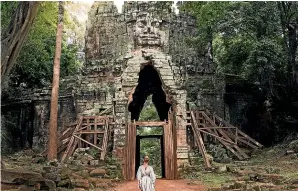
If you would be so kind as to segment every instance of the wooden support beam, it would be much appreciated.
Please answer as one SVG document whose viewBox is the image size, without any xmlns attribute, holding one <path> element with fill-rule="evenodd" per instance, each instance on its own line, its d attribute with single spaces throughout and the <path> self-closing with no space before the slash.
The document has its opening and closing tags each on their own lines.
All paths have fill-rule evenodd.
<svg viewBox="0 0 298 191">
<path fill-rule="evenodd" d="M 99 134 L 95 133 L 93 135 L 93 144 L 96 145 L 97 145 L 97 139 L 98 135 Z M 97 131 L 97 126 L 98 125 L 94 125 L 94 131 Z M 97 122 L 98 117 L 97 119 L 96 117 L 94 123 L 96 124 Z"/>
<path fill-rule="evenodd" d="M 83 131 L 75 132 L 73 133 L 75 134 L 104 134 L 105 132 L 105 130 L 81 130 Z"/>
<path fill-rule="evenodd" d="M 252 138 L 250 137 L 239 129 L 238 128 L 238 133 L 243 136 L 247 139 L 255 144 L 259 147 L 263 147 L 264 146 Z M 214 116 L 219 119 L 221 121 L 227 126 L 234 127 L 233 125 L 232 125 L 228 122 L 224 120 L 220 117 L 216 115 Z"/>
<path fill-rule="evenodd" d="M 168 123 L 165 122 L 163 127 L 164 131 L 164 146 L 165 152 L 164 150 L 165 170 L 165 178 L 168 179 L 175 179 L 175 168 L 176 158 L 176 154 L 174 150 L 174 145 L 173 128 L 171 118 L 168 122 Z"/>
<path fill-rule="evenodd" d="M 104 160 L 106 152 L 108 139 L 108 120 L 104 121 L 106 122 L 105 127 L 104 133 L 102 146 L 102 150 L 100 158 L 102 160 Z"/>
<path fill-rule="evenodd" d="M 124 177 L 128 180 L 134 180 L 135 178 L 135 163 L 136 145 L 136 125 L 135 123 L 131 123 L 129 122 L 127 126 L 126 137 L 126 146 L 125 151 L 126 155 L 125 162 L 125 167 L 123 168 L 127 169 L 125 171 L 126 177 Z"/>
<path fill-rule="evenodd" d="M 72 145 L 73 145 L 75 140 L 73 139 L 75 139 L 73 135 L 72 137 L 71 137 L 65 152 L 64 153 L 62 157 L 61 162 L 63 162 L 69 154 L 70 150 L 71 152 Z M 75 131 L 80 128 L 83 120 L 83 117 L 79 117 L 77 125 L 74 131 Z"/>
<path fill-rule="evenodd" d="M 102 115 L 112 111 L 112 106 L 108 108 L 98 114 L 99 116 L 103 116 Z"/>
<path fill-rule="evenodd" d="M 73 135 L 74 137 L 86 143 L 87 144 L 88 144 L 102 151 L 102 148 L 99 147 L 85 140 L 80 137 L 76 136 L 78 135 Z"/>
<path fill-rule="evenodd" d="M 149 122 L 151 121 L 145 122 L 138 121 L 134 123 L 136 124 L 134 125 L 139 126 L 149 126 L 147 127 L 152 126 L 163 126 L 167 124 L 166 122 L 161 122 L 163 121 L 157 122 Z"/>
<path fill-rule="evenodd" d="M 243 160 L 243 157 L 236 152 L 234 150 L 229 144 L 229 143 L 226 142 L 219 139 L 217 140 L 222 144 L 235 155 L 238 159 Z"/>
<path fill-rule="evenodd" d="M 94 119 L 96 117 L 100 119 L 113 118 L 113 116 L 111 115 L 107 115 L 105 116 L 83 116 L 84 119 Z"/>
<path fill-rule="evenodd" d="M 212 133 L 215 133 L 211 131 L 208 132 L 208 128 L 206 129 L 207 131 L 202 130 L 198 129 L 200 132 L 207 134 L 214 137 L 218 139 L 220 139 L 231 144 L 236 144 L 234 142 L 228 139 L 223 138 L 218 136 Z"/>
<path fill-rule="evenodd" d="M 205 148 L 204 143 L 201 136 L 200 132 L 197 132 L 196 130 L 198 127 L 195 116 L 193 112 L 191 112 L 192 122 L 193 123 L 192 128 L 199 147 L 200 153 L 201 153 L 205 164 L 207 168 L 211 168 L 211 166 L 209 161 L 207 157 L 207 153 Z"/>
<path fill-rule="evenodd" d="M 261 148 L 262 147 L 264 146 L 262 145 L 258 142 L 250 137 L 240 130 L 238 130 L 239 134 L 246 138 L 246 139 L 250 141 L 256 145 Z"/>
<path fill-rule="evenodd" d="M 207 126 L 209 127 L 202 127 L 204 128 L 199 127 L 198 129 L 204 130 L 207 129 L 238 129 L 235 127 L 217 127 L 219 126 L 213 127 L 211 127 Z"/>
<path fill-rule="evenodd" d="M 79 139 L 75 138 L 74 142 L 70 150 L 70 151 L 67 156 L 68 157 L 72 156 L 79 142 Z M 74 138 L 74 135 L 73 136 Z"/>
<path fill-rule="evenodd" d="M 247 159 L 248 158 L 250 157 L 240 149 L 236 143 L 236 137 L 235 135 L 235 140 L 233 146 L 233 147 L 237 150 L 233 152 L 235 155 L 236 151 L 238 152 L 236 156 L 241 160 L 243 158 Z M 228 140 L 232 142 L 232 138 L 231 138 L 227 135 L 223 129 L 217 129 L 218 132 L 224 137 Z M 202 115 L 213 125 L 216 125 L 215 122 L 211 121 L 208 116 L 208 115 L 203 112 L 202 111 Z M 241 155 L 244 156 L 240 158 L 237 156 Z M 214 114 L 213 116 L 215 116 Z M 235 128 L 234 126 L 233 128 Z"/>
</svg>

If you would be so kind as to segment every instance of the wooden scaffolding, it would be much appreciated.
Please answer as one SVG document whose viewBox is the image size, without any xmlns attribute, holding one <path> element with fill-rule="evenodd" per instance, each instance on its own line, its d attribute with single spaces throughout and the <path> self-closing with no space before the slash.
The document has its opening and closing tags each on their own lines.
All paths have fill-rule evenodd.
<svg viewBox="0 0 298 191">
<path fill-rule="evenodd" d="M 62 155 L 61 162 L 62 162 L 67 158 L 73 155 L 74 151 L 78 148 L 84 148 L 88 146 L 94 147 L 99 150 L 100 154 L 100 160 L 104 160 L 105 156 L 107 152 L 108 142 L 111 136 L 111 127 L 115 124 L 113 120 L 114 120 L 113 116 L 80 116 L 75 124 L 73 124 L 67 127 L 58 138 L 58 155 Z M 42 153 L 46 155 L 47 150 Z"/>
<path fill-rule="evenodd" d="M 255 140 L 250 137 L 236 127 L 235 127 L 215 114 L 211 114 L 205 111 L 191 111 L 187 113 L 187 118 L 188 122 L 187 125 L 190 126 L 193 136 L 194 145 L 198 146 L 199 150 L 203 157 L 204 161 L 206 167 L 210 168 L 211 166 L 207 158 L 207 154 L 204 143 L 209 138 L 213 139 L 221 144 L 230 151 L 240 160 L 248 159 L 250 157 L 239 147 L 246 147 L 254 149 L 262 148 L 262 145 Z"/>
</svg>

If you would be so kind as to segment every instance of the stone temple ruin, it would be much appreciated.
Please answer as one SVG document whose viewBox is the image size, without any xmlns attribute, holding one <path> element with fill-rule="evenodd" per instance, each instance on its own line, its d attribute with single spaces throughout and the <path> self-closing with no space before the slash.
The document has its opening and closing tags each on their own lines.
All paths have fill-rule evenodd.
<svg viewBox="0 0 298 191">
<path fill-rule="evenodd" d="M 59 130 L 60 134 L 74 123 L 78 126 L 78 118 L 82 120 L 76 132 L 85 125 L 89 132 L 93 130 L 90 124 L 96 125 L 97 116 L 112 116 L 108 122 L 101 121 L 101 125 L 105 123 L 108 134 L 104 134 L 105 139 L 94 134 L 97 139 L 107 140 L 100 143 L 93 140 L 92 144 L 106 144 L 102 148 L 116 157 L 123 160 L 123 173 L 127 179 L 134 179 L 136 160 L 135 162 L 136 148 L 136 126 L 162 126 L 164 130 L 164 164 L 165 177 L 170 179 L 177 178 L 177 170 L 181 165 L 189 163 L 189 154 L 193 148 L 199 148 L 202 154 L 207 154 L 203 143 L 209 140 L 207 136 L 215 137 L 222 144 L 234 151 L 238 158 L 246 158 L 246 154 L 241 155 L 241 151 L 237 144 L 241 142 L 246 143 L 254 148 L 259 147 L 258 142 L 253 146 L 253 140 L 243 133 L 238 135 L 240 131 L 220 118 L 229 119 L 229 108 L 224 101 L 225 87 L 224 78 L 215 75 L 215 67 L 205 55 L 200 55 L 194 46 L 190 43 L 191 39 L 198 35 L 195 18 L 184 13 L 177 15 L 171 10 L 172 2 L 128 2 L 124 3 L 122 14 L 118 12 L 116 6 L 111 2 L 95 2 L 89 13 L 86 34 L 86 61 L 81 74 L 77 76 L 63 77 L 60 87 L 59 100 Z M 26 140 L 32 148 L 42 151 L 46 148 L 47 141 L 50 106 L 51 87 L 47 88 L 30 90 L 12 89 L 2 96 L 3 103 L 2 110 L 5 115 L 20 115 L 20 126 L 26 126 Z M 138 121 L 139 115 L 146 100 L 149 95 L 152 95 L 152 99 L 161 121 L 153 122 L 144 122 Z M 72 147 L 85 145 L 78 139 L 74 139 L 63 148 L 71 154 Z M 222 127 L 223 130 L 218 130 L 214 127 Z M 79 116 L 89 116 L 85 119 Z M 217 114 L 211 116 L 212 111 Z M 202 111 L 209 110 L 208 114 Z M 4 110 L 9 107 L 9 112 Z M 82 138 L 88 141 L 88 137 Z M 208 167 L 209 161 L 205 161 Z M 229 131 L 234 128 L 235 132 Z M 200 111 L 194 113 L 189 111 Z M 225 129 L 228 125 L 230 129 Z"/>
</svg>

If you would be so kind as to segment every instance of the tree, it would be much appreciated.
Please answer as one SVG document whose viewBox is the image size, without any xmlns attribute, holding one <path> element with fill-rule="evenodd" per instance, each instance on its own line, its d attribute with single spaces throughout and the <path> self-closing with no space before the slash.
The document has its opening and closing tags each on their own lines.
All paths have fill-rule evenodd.
<svg viewBox="0 0 298 191">
<path fill-rule="evenodd" d="M 182 6 L 187 12 L 191 12 L 198 20 L 198 28 L 199 34 L 194 45 L 198 45 L 198 50 L 202 50 L 202 46 L 211 40 L 213 61 L 217 65 L 216 72 L 232 76 L 239 76 L 244 82 L 235 81 L 234 87 L 233 91 L 245 92 L 246 95 L 251 96 L 251 100 L 246 102 L 246 106 L 242 111 L 247 119 L 248 133 L 261 132 L 260 139 L 264 141 L 267 139 L 267 144 L 280 140 L 292 126 L 297 126 L 298 122 L 297 107 L 295 104 L 297 100 L 297 61 L 298 27 L 298 2 L 242 2 L 191 2 L 183 3 Z"/>
<path fill-rule="evenodd" d="M 50 115 L 49 132 L 48 153 L 48 160 L 52 160 L 57 158 L 58 135 L 57 132 L 57 124 L 58 102 L 59 81 L 60 73 L 60 63 L 61 53 L 62 39 L 63 25 L 64 11 L 63 2 L 61 1 L 59 2 L 58 15 L 57 31 L 56 36 L 56 46 L 54 63 L 53 76 L 52 90 L 51 101 L 51 110 Z"/>
<path fill-rule="evenodd" d="M 289 75 L 289 84 L 290 86 L 297 85 L 298 81 L 297 74 L 296 58 L 298 43 L 298 3 L 296 2 L 277 2 L 277 3 L 279 10 L 280 16 L 280 20 L 282 28 L 284 41 L 284 45 L 287 53 L 288 67 L 287 66 L 288 72 L 292 75 Z"/>
<path fill-rule="evenodd" d="M 16 11 L 12 18 L 8 27 L 1 37 L 1 50 L 2 48 L 1 57 L 1 82 L 2 86 L 5 81 L 6 81 L 9 74 L 14 65 L 15 61 L 18 56 L 24 42 L 37 14 L 38 9 L 40 2 L 30 1 L 24 1 L 20 2 Z"/>
<path fill-rule="evenodd" d="M 17 87 L 36 88 L 47 86 L 52 82 L 53 61 L 55 49 L 55 40 L 57 24 L 57 20 L 58 2 L 42 2 L 40 6 L 34 23 L 30 30 L 27 38 L 12 70 L 9 76 L 9 87 Z M 76 74 L 81 65 L 77 56 L 77 52 L 79 47 L 77 44 L 70 44 L 67 42 L 68 38 L 67 33 L 65 33 L 65 29 L 69 24 L 72 28 L 76 27 L 69 15 L 66 9 L 64 12 L 64 22 L 63 30 L 64 32 L 62 46 L 62 52 L 60 66 L 60 76 L 62 77 Z M 4 24 L 7 19 L 12 16 L 7 13 L 11 10 L 10 6 L 7 6 L 1 10 L 5 17 L 2 17 L 1 20 Z"/>
<path fill-rule="evenodd" d="M 189 12 L 194 16 L 196 17 L 198 25 L 198 29 L 200 36 L 199 36 L 197 41 L 196 42 L 199 47 L 199 48 L 206 57 L 208 62 L 212 62 L 214 57 L 213 52 L 213 42 L 214 36 L 218 31 L 218 26 L 219 22 L 224 16 L 226 12 L 226 8 L 231 5 L 230 4 L 229 2 L 207 2 L 202 1 L 192 2 L 188 1 L 190 2 L 183 2 L 181 6 L 178 8 L 184 11 Z"/>
</svg>

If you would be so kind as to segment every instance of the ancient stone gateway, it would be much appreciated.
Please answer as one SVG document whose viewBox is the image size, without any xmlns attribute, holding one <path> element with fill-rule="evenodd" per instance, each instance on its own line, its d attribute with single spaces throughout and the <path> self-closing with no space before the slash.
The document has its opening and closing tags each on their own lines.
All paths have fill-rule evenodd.
<svg viewBox="0 0 298 191">
<path fill-rule="evenodd" d="M 173 2 L 125 2 L 122 13 L 119 13 L 113 2 L 94 2 L 89 14 L 86 33 L 86 62 L 80 75 L 73 77 L 63 77 L 60 88 L 59 97 L 59 131 L 61 135 L 65 128 L 78 119 L 82 119 L 80 123 L 91 129 L 90 120 L 96 125 L 105 123 L 104 127 L 109 129 L 109 142 L 104 144 L 113 155 L 123 162 L 123 173 L 126 179 L 134 179 L 136 164 L 136 126 L 163 126 L 163 147 L 165 178 L 172 179 L 177 178 L 178 167 L 189 163 L 189 154 L 192 148 L 196 149 L 203 141 L 201 133 L 215 138 L 239 158 L 246 158 L 237 145 L 240 142 L 252 145 L 253 141 L 239 131 L 233 132 L 236 128 L 222 120 L 219 116 L 228 119 L 229 113 L 224 101 L 224 81 L 214 74 L 214 65 L 204 55 L 200 55 L 191 42 L 192 38 L 197 36 L 196 21 L 193 17 L 183 13 L 176 15 L 172 11 L 171 7 Z M 26 107 L 20 113 L 34 113 L 30 121 L 32 132 L 32 148 L 41 151 L 46 148 L 47 142 L 49 115 L 50 88 L 30 90 L 16 90 L 7 97 L 5 107 L 9 107 L 13 104 L 19 106 L 23 103 L 22 107 Z M 157 110 L 160 120 L 152 122 L 143 122 L 138 120 L 144 103 L 149 95 L 152 95 L 152 100 Z M 203 112 L 192 113 L 187 112 L 194 107 L 202 111 L 207 109 L 218 114 L 210 116 Z M 113 120 L 107 127 L 106 119 L 110 120 L 112 116 Z M 200 147 L 200 151 L 204 154 L 204 147 Z M 91 144 L 97 144 L 97 138 Z M 110 117 L 103 118 L 103 113 Z M 198 141 L 194 144 L 193 137 Z M 84 123 L 83 116 L 87 116 Z M 78 123 L 75 128 L 80 129 Z M 74 142 L 75 146 L 81 143 Z"/>
<path fill-rule="evenodd" d="M 115 105 L 116 122 L 121 125 L 114 128 L 114 154 L 121 158 L 125 158 L 126 164 L 125 171 L 127 179 L 133 179 L 135 172 L 135 151 L 129 154 L 125 148 L 131 151 L 135 146 L 136 126 L 138 122 L 134 123 L 133 120 L 138 120 L 143 105 L 148 95 L 153 94 L 153 102 L 157 109 L 160 119 L 160 126 L 164 126 L 164 138 L 165 144 L 169 144 L 169 151 L 167 151 L 168 145 L 164 147 L 166 153 L 171 153 L 171 156 L 164 156 L 169 158 L 165 165 L 166 177 L 171 178 L 176 178 L 177 166 L 188 162 L 188 146 L 186 142 L 186 108 L 187 92 L 185 86 L 185 65 L 189 62 L 195 66 L 198 57 L 193 49 L 187 45 L 185 41 L 186 35 L 195 35 L 195 20 L 191 17 L 181 16 L 177 16 L 171 11 L 172 2 L 125 2 L 123 9 L 123 13 L 118 13 L 115 6 L 110 2 L 95 2 L 89 15 L 89 23 L 87 27 L 86 57 L 87 61 L 86 69 L 89 69 L 88 74 L 99 70 L 106 77 L 100 77 L 102 84 L 96 83 L 95 86 L 102 87 L 103 83 L 107 83 L 107 77 L 114 88 L 113 102 L 107 104 Z M 163 123 L 169 119 L 167 118 L 171 118 L 170 123 Z M 183 26 L 183 30 L 178 28 Z M 168 171 L 167 168 L 173 169 Z"/>
</svg>

